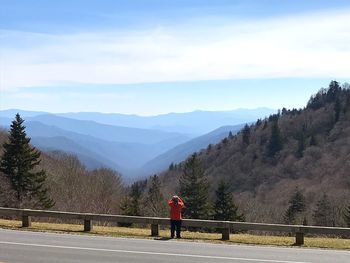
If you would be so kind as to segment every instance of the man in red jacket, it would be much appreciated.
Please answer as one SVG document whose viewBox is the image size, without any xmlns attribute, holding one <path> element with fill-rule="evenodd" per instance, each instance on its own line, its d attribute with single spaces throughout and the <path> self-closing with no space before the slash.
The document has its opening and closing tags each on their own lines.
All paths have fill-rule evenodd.
<svg viewBox="0 0 350 263">
<path fill-rule="evenodd" d="M 170 208 L 171 229 L 171 238 L 174 238 L 175 230 L 176 228 L 176 236 L 177 238 L 181 238 L 181 228 L 182 220 L 181 211 L 184 206 L 184 204 L 182 200 L 177 196 L 173 196 L 171 200 L 168 201 L 168 204 Z"/>
</svg>

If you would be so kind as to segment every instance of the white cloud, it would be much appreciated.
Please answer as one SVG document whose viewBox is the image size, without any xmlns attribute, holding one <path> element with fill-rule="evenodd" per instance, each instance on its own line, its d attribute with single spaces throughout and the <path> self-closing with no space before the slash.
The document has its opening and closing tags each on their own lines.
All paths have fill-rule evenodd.
<svg viewBox="0 0 350 263">
<path fill-rule="evenodd" d="M 1 37 L 3 44 L 1 48 L 1 90 L 9 90 L 22 87 L 45 86 L 61 82 L 73 82 L 97 84 L 115 84 L 191 80 L 292 77 L 348 77 L 350 70 L 350 9 L 336 12 L 311 14 L 262 20 L 226 23 L 225 25 L 202 28 L 197 25 L 192 27 L 189 22 L 173 28 L 159 28 L 148 31 L 136 32 L 102 32 L 71 35 L 48 35 L 2 31 Z"/>
</svg>

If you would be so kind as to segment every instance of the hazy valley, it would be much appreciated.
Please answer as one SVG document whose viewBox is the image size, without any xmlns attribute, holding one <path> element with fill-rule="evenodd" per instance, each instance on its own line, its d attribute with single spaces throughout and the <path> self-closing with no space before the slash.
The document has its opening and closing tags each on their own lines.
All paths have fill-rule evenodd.
<svg viewBox="0 0 350 263">
<path fill-rule="evenodd" d="M 254 110 L 237 110 L 225 112 L 208 112 L 200 111 L 189 113 L 178 113 L 148 117 L 131 115 L 92 113 L 82 113 L 50 114 L 42 112 L 33 112 L 18 110 L 12 110 L 0 111 L 0 125 L 7 130 L 14 115 L 18 112 L 25 118 L 28 135 L 32 138 L 32 144 L 45 152 L 60 151 L 75 155 L 90 170 L 101 167 L 107 167 L 118 170 L 128 182 L 133 178 L 141 177 L 154 174 L 168 168 L 171 163 L 183 161 L 190 154 L 217 142 L 227 136 L 231 130 L 234 134 L 245 124 L 267 116 L 275 111 L 271 109 L 262 108 Z"/>
</svg>

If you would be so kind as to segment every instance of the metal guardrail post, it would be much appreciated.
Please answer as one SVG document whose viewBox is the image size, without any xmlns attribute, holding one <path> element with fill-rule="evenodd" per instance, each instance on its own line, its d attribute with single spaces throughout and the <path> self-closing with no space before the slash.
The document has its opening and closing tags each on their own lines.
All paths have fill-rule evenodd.
<svg viewBox="0 0 350 263">
<path fill-rule="evenodd" d="M 159 225 L 157 224 L 151 224 L 151 236 L 159 236 Z"/>
</svg>

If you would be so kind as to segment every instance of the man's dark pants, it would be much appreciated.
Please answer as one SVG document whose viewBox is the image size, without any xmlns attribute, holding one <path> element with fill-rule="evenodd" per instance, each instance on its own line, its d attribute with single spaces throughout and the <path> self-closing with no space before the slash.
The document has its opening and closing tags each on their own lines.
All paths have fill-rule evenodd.
<svg viewBox="0 0 350 263">
<path fill-rule="evenodd" d="M 175 231 L 176 229 L 176 236 L 177 238 L 181 238 L 181 228 L 182 220 L 171 220 L 171 238 L 174 238 Z"/>
</svg>

